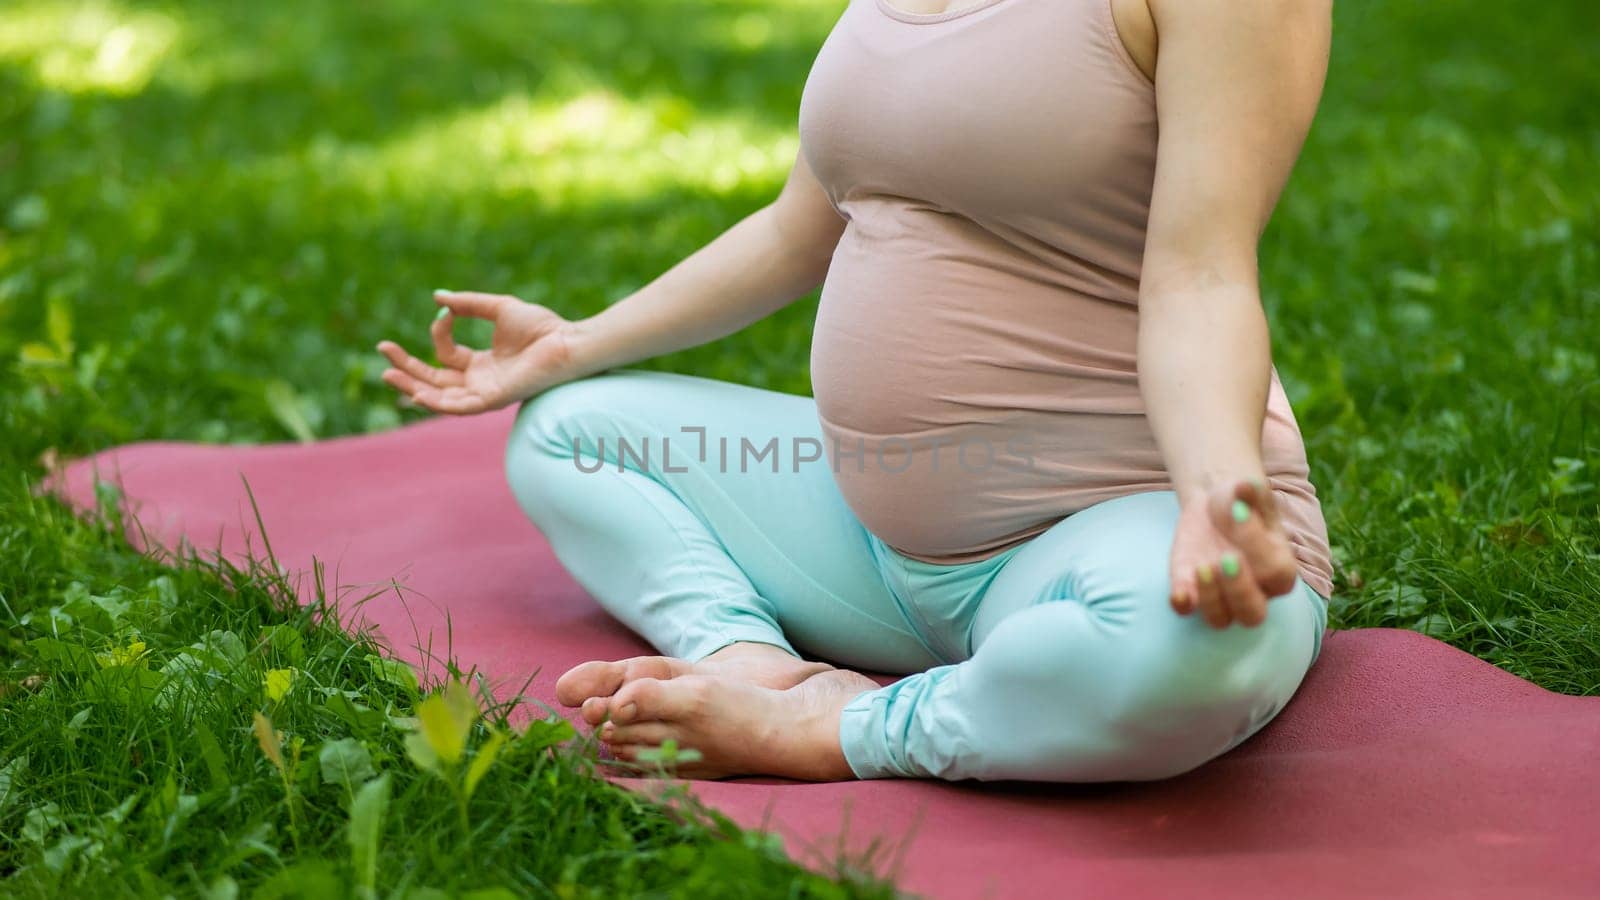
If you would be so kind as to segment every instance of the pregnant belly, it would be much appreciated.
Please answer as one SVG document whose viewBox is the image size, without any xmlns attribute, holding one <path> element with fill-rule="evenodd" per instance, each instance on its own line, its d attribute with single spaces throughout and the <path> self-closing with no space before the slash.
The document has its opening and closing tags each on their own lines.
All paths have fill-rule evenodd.
<svg viewBox="0 0 1600 900">
<path fill-rule="evenodd" d="M 833 258 L 817 317 L 810 358 L 814 388 L 822 416 L 841 425 L 882 434 L 987 422 L 1012 411 L 1142 414 L 1136 373 L 1137 307 L 1083 294 L 1044 280 L 1029 266 L 1000 267 L 937 243 L 921 243 L 906 237 L 891 241 L 866 240 L 848 229 Z"/>
<path fill-rule="evenodd" d="M 1091 415 L 1084 417 L 1018 413 L 1001 422 L 963 424 L 887 435 L 867 433 L 821 418 L 828 460 L 843 497 L 866 528 L 906 556 L 952 563 L 982 558 L 1038 533 L 1064 517 L 1099 502 L 1133 492 L 1164 489 L 1168 483 L 1158 450 L 1138 417 Z"/>
<path fill-rule="evenodd" d="M 830 462 L 845 499 L 868 529 L 906 555 L 946 561 L 979 558 L 1041 531 L 1067 514 L 1129 491 L 1159 489 L 1167 483 L 1164 467 L 1144 416 L 1133 365 L 1137 320 L 1133 309 L 930 251 L 893 267 L 846 240 L 836 254 L 818 313 L 811 357 L 813 386 Z"/>
<path fill-rule="evenodd" d="M 869 242 L 849 228 L 834 256 L 818 313 L 811 358 L 813 388 L 828 457 L 842 495 L 865 527 L 906 556 L 950 564 L 992 555 L 1093 504 L 1144 491 L 1170 489 L 1166 467 L 1143 409 L 1136 370 L 1137 308 L 1057 285 L 1023 266 L 985 267 L 951 250 L 900 233 L 895 240 Z M 1326 534 L 1293 411 L 1274 372 L 1263 425 L 1262 457 L 1308 583 L 1326 596 L 1331 586 Z"/>
</svg>

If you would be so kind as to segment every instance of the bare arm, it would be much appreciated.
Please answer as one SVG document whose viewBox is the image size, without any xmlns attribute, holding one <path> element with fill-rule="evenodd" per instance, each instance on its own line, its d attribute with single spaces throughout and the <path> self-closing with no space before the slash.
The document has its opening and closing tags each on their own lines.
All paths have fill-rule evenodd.
<svg viewBox="0 0 1600 900">
<path fill-rule="evenodd" d="M 778 199 L 747 217 L 634 294 L 593 317 L 572 324 L 569 340 L 575 362 L 582 375 L 695 346 L 729 335 L 769 315 L 818 286 L 823 279 L 845 223 L 827 199 L 802 156 L 798 157 Z"/>
<path fill-rule="evenodd" d="M 1160 142 L 1141 283 L 1138 364 L 1142 394 L 1173 483 L 1186 510 L 1204 508 L 1218 494 L 1263 479 L 1261 436 L 1270 375 L 1270 343 L 1257 283 L 1257 243 L 1307 134 L 1325 76 L 1331 29 L 1329 0 L 1150 0 L 1161 44 L 1156 73 Z M 1237 509 L 1225 498 L 1228 516 L 1216 515 L 1221 542 L 1179 532 L 1192 546 L 1174 548 L 1174 604 L 1184 611 L 1183 594 L 1206 608 L 1206 585 L 1219 571 L 1230 574 L 1220 587 L 1223 610 L 1237 599 L 1247 624 L 1264 614 L 1265 598 L 1292 585 L 1293 575 L 1281 571 L 1289 550 L 1281 535 L 1268 535 L 1275 549 L 1263 558 L 1251 541 L 1264 535 L 1233 534 L 1226 518 L 1257 528 L 1278 526 L 1269 493 L 1258 499 L 1246 491 L 1256 509 Z M 1239 573 L 1241 557 L 1221 558 L 1236 550 L 1259 571 Z"/>
<path fill-rule="evenodd" d="M 437 292 L 434 299 L 444 308 L 430 329 L 440 366 L 426 364 L 390 340 L 376 345 L 393 367 L 383 372 L 384 381 L 423 407 L 440 413 L 473 414 L 517 402 L 563 382 L 712 341 L 732 333 L 772 313 L 816 287 L 822 281 L 845 224 L 801 157 L 797 159 L 781 194 L 638 291 L 591 318 L 570 323 L 552 310 L 505 295 L 464 292 Z M 495 323 L 490 347 L 479 351 L 456 344 L 452 334 L 453 315 L 468 315 Z"/>
</svg>

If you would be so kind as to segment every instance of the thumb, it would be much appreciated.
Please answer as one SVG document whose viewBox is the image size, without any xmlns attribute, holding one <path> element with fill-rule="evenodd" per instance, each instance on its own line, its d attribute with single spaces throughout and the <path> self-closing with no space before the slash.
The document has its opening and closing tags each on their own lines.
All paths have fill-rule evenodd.
<svg viewBox="0 0 1600 900">
<path fill-rule="evenodd" d="M 1265 481 L 1240 481 L 1230 487 L 1224 487 L 1214 491 L 1208 500 L 1208 512 L 1215 528 L 1240 550 L 1258 585 L 1270 596 L 1277 596 L 1292 589 L 1297 573 L 1294 555 L 1282 526 L 1275 498 Z"/>
</svg>

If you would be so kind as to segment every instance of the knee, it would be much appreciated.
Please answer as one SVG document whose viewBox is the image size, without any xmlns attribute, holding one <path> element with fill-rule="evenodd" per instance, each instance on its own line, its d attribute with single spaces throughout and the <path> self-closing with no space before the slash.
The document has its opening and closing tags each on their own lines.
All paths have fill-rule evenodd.
<svg viewBox="0 0 1600 900">
<path fill-rule="evenodd" d="M 1312 641 L 1310 626 L 1299 628 L 1301 616 L 1283 615 L 1255 627 L 1234 626 L 1218 631 L 1194 619 L 1172 615 L 1173 621 L 1154 639 L 1122 655 L 1121 688 L 1112 692 L 1104 709 L 1105 742 L 1119 751 L 1121 771 L 1112 773 L 1120 780 L 1144 780 L 1168 777 L 1194 769 L 1244 741 L 1271 720 L 1293 695 L 1310 664 Z"/>
<path fill-rule="evenodd" d="M 572 441 L 615 429 L 617 417 L 626 414 L 630 395 L 629 386 L 621 373 L 594 376 L 561 384 L 525 400 L 518 409 L 508 441 L 507 452 L 508 462 L 533 456 L 570 456 L 574 451 Z"/>
<path fill-rule="evenodd" d="M 537 501 L 553 486 L 564 480 L 563 472 L 576 472 L 581 449 L 595 446 L 588 436 L 599 432 L 603 421 L 614 408 L 618 395 L 618 386 L 608 376 L 597 376 L 556 386 L 524 401 L 516 413 L 504 452 L 504 468 L 508 484 L 526 509 L 541 506 Z"/>
<path fill-rule="evenodd" d="M 1267 723 L 1289 699 L 1309 664 L 1311 634 L 1294 631 L 1288 615 L 1254 628 L 1211 629 L 1197 620 L 1163 610 L 1164 615 L 1135 616 L 1114 627 L 1087 609 L 1068 602 L 1026 611 L 1000 638 L 1006 652 L 993 654 L 986 663 L 985 681 L 1029 710 L 1027 721 L 1009 723 L 1023 732 L 1019 746 L 1022 777 L 1064 781 L 1113 781 L 1154 780 L 1182 774 L 1227 751 Z M 1016 773 L 1000 772 L 991 777 L 1016 777 Z"/>
<path fill-rule="evenodd" d="M 523 401 L 518 409 L 510 437 L 510 449 L 548 450 L 552 446 L 560 447 L 569 433 L 582 430 L 574 427 L 608 406 L 606 394 L 614 392 L 602 376 L 557 385 Z"/>
</svg>

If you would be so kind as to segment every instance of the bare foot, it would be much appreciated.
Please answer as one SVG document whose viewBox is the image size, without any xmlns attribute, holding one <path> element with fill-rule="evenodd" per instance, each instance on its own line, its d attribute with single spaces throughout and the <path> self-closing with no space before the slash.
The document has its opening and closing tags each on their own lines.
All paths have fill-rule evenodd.
<svg viewBox="0 0 1600 900">
<path fill-rule="evenodd" d="M 772 775 L 817 781 L 845 780 L 855 777 L 844 756 L 838 738 L 841 710 L 856 696 L 879 686 L 866 676 L 848 670 L 829 669 L 782 690 L 724 678 L 692 674 L 664 680 L 642 678 L 629 682 L 604 702 L 610 719 L 596 731 L 618 759 L 634 761 L 640 751 L 669 741 L 700 752 L 700 760 L 677 766 L 674 773 L 685 777 L 716 778 L 750 774 Z"/>
<path fill-rule="evenodd" d="M 679 658 L 660 656 L 644 656 L 615 661 L 590 661 L 569 669 L 556 683 L 557 700 L 568 707 L 580 707 L 583 718 L 591 725 L 600 725 L 606 714 L 606 700 L 628 683 L 642 678 L 666 680 L 692 675 L 714 677 L 779 690 L 792 687 L 810 676 L 833 669 L 829 664 L 800 660 L 774 645 L 751 642 L 735 642 L 694 664 Z"/>
</svg>

